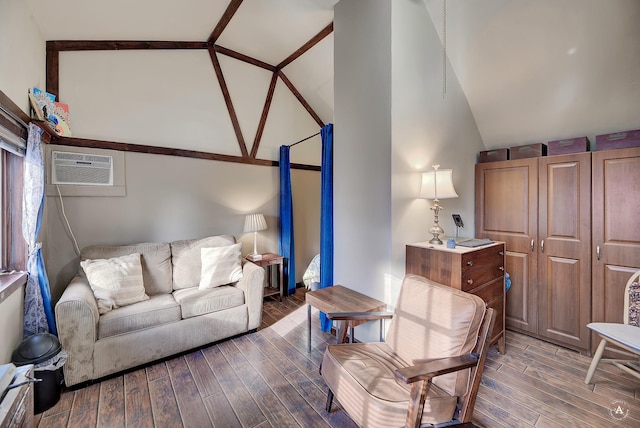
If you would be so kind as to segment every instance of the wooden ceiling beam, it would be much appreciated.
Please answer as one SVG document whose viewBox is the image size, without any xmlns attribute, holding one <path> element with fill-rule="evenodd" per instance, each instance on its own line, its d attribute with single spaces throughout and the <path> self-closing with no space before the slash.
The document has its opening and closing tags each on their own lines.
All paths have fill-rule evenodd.
<svg viewBox="0 0 640 428">
<path fill-rule="evenodd" d="M 164 147 L 106 141 L 73 137 L 64 137 L 52 135 L 51 140 L 51 144 L 61 145 L 75 147 L 103 149 L 150 154 L 165 155 L 219 161 L 264 166 L 278 166 L 278 161 L 260 159 L 198 151 L 179 149 Z M 292 164 L 290 166 L 294 169 L 298 169 L 316 171 L 320 171 L 320 166 L 304 164 Z"/>
<path fill-rule="evenodd" d="M 207 42 L 197 41 L 146 41 L 124 40 L 59 40 L 55 41 L 47 41 L 46 44 L 47 51 L 88 51 L 111 50 L 133 50 L 156 49 L 172 50 L 181 49 L 206 49 L 208 46 Z"/>
<path fill-rule="evenodd" d="M 214 49 L 216 52 L 233 58 L 250 64 L 270 71 L 275 73 L 276 67 L 263 61 L 254 58 L 244 54 L 232 50 L 219 45 L 214 45 Z"/>
<path fill-rule="evenodd" d="M 280 70 L 295 60 L 307 51 L 317 44 L 327 36 L 333 32 L 333 21 L 301 47 L 288 57 L 275 67 Z"/>
<path fill-rule="evenodd" d="M 228 88 L 216 53 L 213 47 L 211 45 L 208 49 L 212 62 L 227 108 L 240 148 L 241 152 L 244 157 L 249 157 L 245 142 L 242 133 L 238 118 L 234 108 Z"/>
<path fill-rule="evenodd" d="M 241 4 L 242 4 L 243 0 L 231 0 L 225 11 L 207 40 L 208 44 L 213 45 L 217 40 L 220 36 L 238 9 Z"/>
<path fill-rule="evenodd" d="M 321 128 L 325 125 L 321 118 L 318 115 L 295 87 L 292 83 L 280 69 L 278 75 L 293 94 L 307 111 L 312 117 Z"/>
<path fill-rule="evenodd" d="M 278 77 L 278 73 L 274 71 L 266 97 L 265 103 L 260 120 L 250 155 L 251 158 L 256 158 L 258 150 L 261 139 L 266 123 L 267 118 L 270 108 Z"/>
</svg>

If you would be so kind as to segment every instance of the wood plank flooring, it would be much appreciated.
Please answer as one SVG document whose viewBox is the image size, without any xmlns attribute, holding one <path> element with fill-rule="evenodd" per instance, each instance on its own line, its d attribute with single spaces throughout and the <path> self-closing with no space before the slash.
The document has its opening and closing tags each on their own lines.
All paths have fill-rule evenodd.
<svg viewBox="0 0 640 428">
<path fill-rule="evenodd" d="M 326 388 L 318 370 L 326 344 L 334 342 L 334 337 L 319 330 L 317 312 L 313 313 L 312 352 L 306 353 L 306 307 L 304 303 L 304 289 L 298 289 L 295 294 L 280 301 L 265 299 L 262 324 L 259 331 L 223 342 L 76 390 L 64 390 L 57 405 L 36 417 L 36 426 L 43 427 L 261 427 L 352 427 L 356 426 L 336 401 L 330 415 L 324 410 Z M 513 332 L 507 332 L 507 353 L 501 356 L 495 348 L 490 349 L 473 417 L 475 424 L 487 427 L 640 427 L 640 382 L 611 365 L 601 363 L 590 386 L 582 383 L 591 359 L 572 351 Z M 609 407 L 618 400 L 629 410 L 628 416 L 620 422 L 609 415 Z"/>
</svg>

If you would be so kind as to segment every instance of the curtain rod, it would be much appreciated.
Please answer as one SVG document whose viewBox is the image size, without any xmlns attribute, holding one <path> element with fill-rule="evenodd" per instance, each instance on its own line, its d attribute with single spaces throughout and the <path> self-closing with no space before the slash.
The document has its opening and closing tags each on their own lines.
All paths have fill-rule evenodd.
<svg viewBox="0 0 640 428">
<path fill-rule="evenodd" d="M 292 144 L 288 145 L 288 147 L 291 147 L 303 142 L 312 138 L 318 135 L 320 135 L 320 132 L 317 133 L 303 139 Z"/>
</svg>

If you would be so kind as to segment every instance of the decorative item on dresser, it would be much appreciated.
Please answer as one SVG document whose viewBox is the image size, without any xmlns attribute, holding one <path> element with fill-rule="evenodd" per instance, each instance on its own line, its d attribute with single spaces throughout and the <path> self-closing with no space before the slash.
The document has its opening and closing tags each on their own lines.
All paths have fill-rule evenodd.
<svg viewBox="0 0 640 428">
<path fill-rule="evenodd" d="M 453 185 L 452 178 L 452 170 L 439 170 L 440 165 L 433 165 L 434 170 L 422 173 L 422 177 L 420 198 L 429 199 L 433 199 L 434 204 L 431 208 L 434 212 L 434 223 L 432 227 L 429 231 L 434 237 L 429 241 L 434 244 L 443 244 L 438 235 L 444 234 L 444 230 L 439 224 L 439 214 L 442 208 L 439 204 L 439 199 L 457 198 L 458 196 Z"/>
<path fill-rule="evenodd" d="M 459 246 L 453 249 L 446 246 L 423 242 L 406 245 L 406 274 L 414 274 L 425 277 L 433 281 L 479 296 L 486 302 L 488 306 L 496 311 L 496 320 L 490 336 L 490 344 L 497 343 L 500 353 L 505 353 L 505 288 L 504 279 L 505 247 L 503 242 L 496 242 L 480 247 L 470 248 Z"/>
</svg>

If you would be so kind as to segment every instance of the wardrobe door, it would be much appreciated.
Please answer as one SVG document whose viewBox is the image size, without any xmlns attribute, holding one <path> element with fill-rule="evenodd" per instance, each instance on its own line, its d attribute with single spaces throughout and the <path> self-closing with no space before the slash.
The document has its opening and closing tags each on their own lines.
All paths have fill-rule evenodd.
<svg viewBox="0 0 640 428">
<path fill-rule="evenodd" d="M 538 227 L 538 277 L 539 291 L 538 334 L 549 339 L 555 343 L 563 344 L 572 348 L 587 351 L 590 345 L 590 332 L 586 325 L 590 322 L 591 304 L 591 153 L 583 153 L 539 158 L 538 197 L 539 212 Z"/>
<path fill-rule="evenodd" d="M 536 251 L 537 233 L 538 162 L 537 158 L 524 159 L 476 164 L 475 177 L 475 196 L 476 216 L 475 229 L 477 237 L 490 238 L 496 241 L 503 241 L 506 245 L 506 270 L 510 275 L 512 285 L 506 296 L 506 325 L 510 328 L 531 333 L 537 333 L 537 268 Z"/>
<path fill-rule="evenodd" d="M 640 148 L 631 148 L 596 152 L 592 153 L 592 187 L 593 191 L 592 208 L 593 213 L 592 296 L 592 322 L 623 322 L 623 297 L 625 285 L 632 273 L 640 269 Z M 598 341 L 594 340 L 591 347 L 597 347 Z"/>
</svg>

